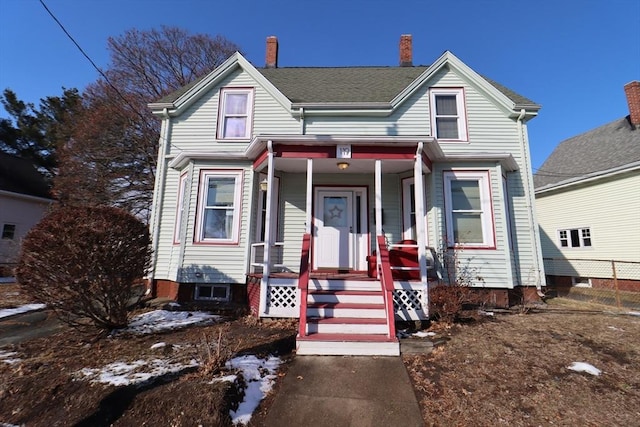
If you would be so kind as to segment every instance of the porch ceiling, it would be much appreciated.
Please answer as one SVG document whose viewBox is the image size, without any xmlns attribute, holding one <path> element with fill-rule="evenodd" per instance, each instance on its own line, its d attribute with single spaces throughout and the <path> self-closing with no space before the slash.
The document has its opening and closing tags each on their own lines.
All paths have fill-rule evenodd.
<svg viewBox="0 0 640 427">
<path fill-rule="evenodd" d="M 338 159 L 334 158 L 322 159 L 313 159 L 313 173 L 320 173 L 351 174 L 373 174 L 375 169 L 375 159 Z M 306 173 L 307 167 L 307 160 L 303 158 L 275 158 L 275 170 L 291 173 Z M 413 171 L 414 164 L 414 160 L 382 159 L 382 173 L 397 173 Z M 344 170 L 340 170 L 337 165 L 338 162 L 347 162 L 350 166 Z"/>
</svg>

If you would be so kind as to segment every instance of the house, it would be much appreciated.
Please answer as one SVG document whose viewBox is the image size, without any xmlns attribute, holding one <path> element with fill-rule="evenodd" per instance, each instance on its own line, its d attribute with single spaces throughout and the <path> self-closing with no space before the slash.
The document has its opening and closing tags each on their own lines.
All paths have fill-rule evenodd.
<svg viewBox="0 0 640 427">
<path fill-rule="evenodd" d="M 533 190 L 526 123 L 538 114 L 539 105 L 478 74 L 447 50 L 429 66 L 412 66 L 412 36 L 404 34 L 400 41 L 400 66 L 375 67 L 281 68 L 277 66 L 278 40 L 267 37 L 266 66 L 258 69 L 237 52 L 206 77 L 149 106 L 162 121 L 159 155 L 151 223 L 154 246 L 153 269 L 150 278 L 155 295 L 183 300 L 249 302 L 252 312 L 259 317 L 299 317 L 298 354 L 398 354 L 394 320 L 428 319 L 428 286 L 465 274 L 493 305 L 506 306 L 513 291 L 534 294 L 544 277 L 533 209 Z"/>
<path fill-rule="evenodd" d="M 573 285 L 599 288 L 615 288 L 624 291 L 640 291 L 640 81 L 633 81 L 624 86 L 630 115 L 561 142 L 543 164 L 534 177 L 536 205 L 548 284 L 564 287 Z"/>
<path fill-rule="evenodd" d="M 13 264 L 17 262 L 20 249 L 20 243 L 22 239 L 33 226 L 38 223 L 48 210 L 53 201 L 50 197 L 48 187 L 43 177 L 36 169 L 32 162 L 9 154 L 0 152 L 0 269 L 0 276 L 9 275 Z"/>
</svg>

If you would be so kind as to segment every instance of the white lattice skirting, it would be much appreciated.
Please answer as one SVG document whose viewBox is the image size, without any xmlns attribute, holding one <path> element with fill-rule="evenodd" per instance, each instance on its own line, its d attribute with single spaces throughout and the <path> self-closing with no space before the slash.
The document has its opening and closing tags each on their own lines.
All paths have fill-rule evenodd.
<svg viewBox="0 0 640 427">
<path fill-rule="evenodd" d="M 426 320 L 428 317 L 428 310 L 426 309 L 428 302 L 427 291 L 422 289 L 422 285 L 408 286 L 403 284 L 402 288 L 396 288 L 393 294 L 394 306 L 397 320 Z M 267 292 L 267 317 L 276 317 L 297 318 L 299 315 L 299 306 L 300 296 L 296 285 L 270 285 Z"/>
</svg>

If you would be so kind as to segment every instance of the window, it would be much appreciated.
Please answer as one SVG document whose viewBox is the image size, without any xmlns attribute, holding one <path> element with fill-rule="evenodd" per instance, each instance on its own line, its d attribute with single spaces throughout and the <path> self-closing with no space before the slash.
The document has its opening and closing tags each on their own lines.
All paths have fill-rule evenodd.
<svg viewBox="0 0 640 427">
<path fill-rule="evenodd" d="M 494 247 L 494 231 L 489 184 L 489 172 L 450 171 L 444 173 L 444 182 L 446 213 L 447 237 L 450 244 L 480 247 Z"/>
<path fill-rule="evenodd" d="M 16 225 L 14 224 L 5 224 L 3 225 L 2 234 L 2 239 L 11 240 L 15 238 Z"/>
<path fill-rule="evenodd" d="M 403 233 L 404 239 L 417 241 L 415 198 L 415 191 L 414 178 L 408 178 L 403 180 L 402 184 L 403 190 L 403 215 L 404 231 Z M 425 234 L 427 230 L 426 221 L 426 208 L 425 211 Z M 426 195 L 424 199 L 426 206 Z"/>
<path fill-rule="evenodd" d="M 185 217 L 184 212 L 186 206 L 187 188 L 188 182 L 189 182 L 187 173 L 180 176 L 177 207 L 175 227 L 174 234 L 174 243 L 180 243 L 181 239 L 182 219 Z"/>
<path fill-rule="evenodd" d="M 195 299 L 202 300 L 206 300 L 229 301 L 229 284 L 197 284 L 195 293 L 196 291 Z"/>
<path fill-rule="evenodd" d="M 590 247 L 592 246 L 590 228 L 576 228 L 574 229 L 564 229 L 558 231 L 559 242 L 561 247 L 571 248 Z"/>
<path fill-rule="evenodd" d="M 218 139 L 244 140 L 249 139 L 251 134 L 252 122 L 253 89 L 237 89 L 221 88 L 220 99 L 218 129 Z"/>
<path fill-rule="evenodd" d="M 238 243 L 239 230 L 242 171 L 201 171 L 196 241 L 208 243 Z"/>
<path fill-rule="evenodd" d="M 430 91 L 431 125 L 432 135 L 440 140 L 467 141 L 467 132 L 464 101 L 464 93 L 462 88 L 455 89 L 433 88 Z"/>
</svg>

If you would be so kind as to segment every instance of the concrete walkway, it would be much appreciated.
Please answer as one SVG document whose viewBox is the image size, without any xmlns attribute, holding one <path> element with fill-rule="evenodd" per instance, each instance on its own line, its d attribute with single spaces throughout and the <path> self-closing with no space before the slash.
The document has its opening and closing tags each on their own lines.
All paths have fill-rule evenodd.
<svg viewBox="0 0 640 427">
<path fill-rule="evenodd" d="M 415 394 L 404 365 L 400 357 L 330 356 L 296 356 L 293 361 L 281 385 L 268 414 L 264 425 L 268 427 L 299 426 L 363 427 L 388 426 L 399 426 L 408 427 L 424 425 Z"/>
</svg>

